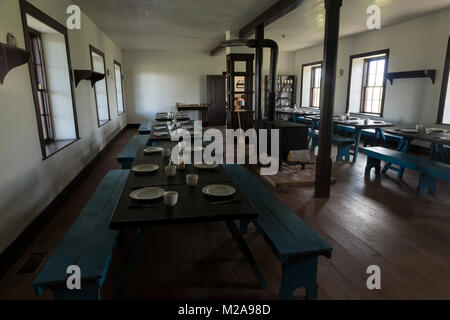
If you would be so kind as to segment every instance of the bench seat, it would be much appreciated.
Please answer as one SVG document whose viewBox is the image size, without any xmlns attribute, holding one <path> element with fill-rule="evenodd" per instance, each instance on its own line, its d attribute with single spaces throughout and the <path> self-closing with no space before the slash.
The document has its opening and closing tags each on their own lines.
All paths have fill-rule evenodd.
<svg viewBox="0 0 450 320">
<path fill-rule="evenodd" d="M 138 131 L 140 135 L 150 135 L 152 126 L 152 121 L 143 121 L 140 125 Z"/>
<path fill-rule="evenodd" d="M 137 151 L 143 146 L 149 145 L 150 139 L 150 135 L 136 135 L 132 137 L 132 138 L 121 152 L 117 157 L 117 161 L 122 165 L 122 169 L 130 169 L 133 161 L 136 156 Z"/>
<path fill-rule="evenodd" d="M 241 220 L 241 232 L 246 234 L 249 223 L 253 223 L 264 238 L 282 264 L 282 282 L 280 292 L 281 299 L 290 299 L 294 291 L 300 287 L 306 287 L 306 299 L 317 299 L 317 274 L 318 256 L 322 255 L 331 258 L 332 250 L 331 246 L 324 240 L 301 219 L 286 206 L 252 174 L 242 165 L 224 165 L 223 167 L 236 183 L 258 213 L 258 219 L 253 221 Z"/>
<path fill-rule="evenodd" d="M 398 171 L 398 178 L 402 180 L 404 168 L 422 173 L 417 191 L 419 195 L 423 195 L 426 188 L 429 188 L 430 194 L 435 194 L 436 190 L 436 179 L 450 181 L 450 165 L 448 164 L 394 150 L 380 147 L 371 147 L 369 148 L 363 148 L 362 152 L 368 156 L 365 175 L 370 175 L 372 169 L 375 168 L 377 174 L 380 174 L 381 170 L 381 161 L 387 162 L 383 170 L 384 174 L 389 168 Z M 396 164 L 399 168 L 391 167 Z"/>
<path fill-rule="evenodd" d="M 68 299 L 75 300 L 101 300 L 100 289 L 106 277 L 112 255 L 118 236 L 118 231 L 109 229 L 109 221 L 129 174 L 129 170 L 111 170 L 107 174 L 91 198 L 42 269 L 32 284 L 39 296 L 47 289 L 52 291 L 55 300 L 64 300 Z M 81 271 L 81 290 L 68 290 L 66 283 L 68 277 L 67 268 L 72 265 L 78 266 Z"/>
<path fill-rule="evenodd" d="M 338 147 L 338 153 L 335 161 L 343 161 L 341 160 L 350 161 L 350 146 L 355 143 L 354 139 L 350 137 L 345 137 L 337 135 L 334 135 L 332 139 L 332 143 Z M 319 142 L 319 130 L 315 130 L 309 129 L 309 136 L 311 140 L 311 152 L 315 152 L 315 150 L 318 146 Z"/>
</svg>

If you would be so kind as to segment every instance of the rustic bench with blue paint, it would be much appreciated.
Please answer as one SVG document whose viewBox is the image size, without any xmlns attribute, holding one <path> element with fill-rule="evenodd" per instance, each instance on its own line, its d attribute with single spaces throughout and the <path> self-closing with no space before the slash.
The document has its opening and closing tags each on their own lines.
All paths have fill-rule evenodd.
<svg viewBox="0 0 450 320">
<path fill-rule="evenodd" d="M 398 172 L 398 179 L 402 179 L 404 170 L 407 169 L 419 172 L 421 175 L 417 192 L 419 195 L 423 195 L 426 189 L 428 188 L 430 194 L 434 195 L 436 191 L 436 180 L 438 179 L 450 181 L 450 165 L 440 162 L 394 150 L 378 147 L 372 147 L 368 148 L 363 148 L 362 152 L 367 155 L 367 165 L 365 171 L 366 175 L 370 175 L 372 169 L 375 168 L 376 174 L 379 175 L 381 171 L 381 160 L 387 163 L 383 170 L 384 174 L 388 169 L 392 169 Z M 398 168 L 391 166 L 396 165 L 400 167 Z"/>
<path fill-rule="evenodd" d="M 149 145 L 149 141 L 150 137 L 149 135 L 135 135 L 128 143 L 125 147 L 117 157 L 117 161 L 121 164 L 123 170 L 124 169 L 130 169 L 133 161 L 134 161 L 137 152 L 142 146 L 146 146 Z"/>
<path fill-rule="evenodd" d="M 286 206 L 252 174 L 242 165 L 224 165 L 223 167 L 233 179 L 258 213 L 258 219 L 251 221 L 241 221 L 241 232 L 246 234 L 249 224 L 252 222 L 266 241 L 282 264 L 282 280 L 280 292 L 280 298 L 284 300 L 291 299 L 294 291 L 301 287 L 306 287 L 306 299 L 317 299 L 317 277 L 318 257 L 321 255 L 331 258 L 333 248 L 324 240 L 301 219 Z"/>
<path fill-rule="evenodd" d="M 152 121 L 145 121 L 141 123 L 139 128 L 138 131 L 140 135 L 149 135 L 151 132 L 152 125 Z"/>
<path fill-rule="evenodd" d="M 338 147 L 338 153 L 335 161 L 343 161 L 341 160 L 350 161 L 350 146 L 354 144 L 355 140 L 350 137 L 345 137 L 337 135 L 333 135 L 332 143 Z M 319 130 L 309 130 L 309 136 L 311 140 L 311 151 L 315 153 L 315 149 L 318 147 L 319 141 Z"/>
<path fill-rule="evenodd" d="M 32 284 L 39 296 L 46 290 L 51 290 L 55 300 L 101 300 L 100 290 L 107 274 L 114 247 L 115 247 L 119 233 L 109 228 L 109 221 L 129 174 L 129 170 L 111 170 L 107 174 L 96 191 L 82 211 L 42 269 Z M 68 277 L 67 268 L 72 265 L 80 267 L 81 273 L 81 289 L 69 290 L 66 283 Z"/>
</svg>

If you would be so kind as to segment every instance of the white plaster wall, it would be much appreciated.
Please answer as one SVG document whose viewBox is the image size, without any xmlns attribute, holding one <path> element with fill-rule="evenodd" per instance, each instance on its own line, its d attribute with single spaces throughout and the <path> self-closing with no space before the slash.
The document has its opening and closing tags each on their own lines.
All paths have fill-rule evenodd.
<svg viewBox="0 0 450 320">
<path fill-rule="evenodd" d="M 28 65 L 24 65 L 12 70 L 7 76 L 4 84 L 0 86 L 0 252 L 4 250 L 68 184 L 106 145 L 127 124 L 125 116 L 118 117 L 114 87 L 113 71 L 108 79 L 108 83 L 112 121 L 101 128 L 97 127 L 94 93 L 88 81 L 81 82 L 75 92 L 80 140 L 44 161 L 42 159 Z M 83 14 L 82 19 L 82 30 L 69 31 L 70 52 L 73 69 L 90 69 L 89 43 L 105 52 L 107 68 L 113 70 L 113 58 L 122 63 L 121 49 L 117 46 Z M 0 0 L 0 42 L 6 42 L 6 33 L 11 32 L 17 37 L 19 47 L 25 48 L 19 4 L 18 0 Z M 73 2 L 66 0 L 30 0 L 31 3 L 64 25 L 66 17 L 66 8 Z"/>
<path fill-rule="evenodd" d="M 335 112 L 345 112 L 346 108 L 350 55 L 390 48 L 389 72 L 407 71 L 427 69 L 437 69 L 436 84 L 433 85 L 430 79 L 414 79 L 396 80 L 392 86 L 388 81 L 384 112 L 384 118 L 399 124 L 413 124 L 417 123 L 432 124 L 436 122 L 443 76 L 443 71 L 450 27 L 450 9 L 441 12 L 403 23 L 358 35 L 341 39 L 339 43 L 338 70 L 343 69 L 345 73 L 342 77 L 337 75 L 335 102 Z M 295 72 L 300 78 L 302 64 L 323 60 L 323 46 L 321 45 L 295 52 Z"/>
</svg>

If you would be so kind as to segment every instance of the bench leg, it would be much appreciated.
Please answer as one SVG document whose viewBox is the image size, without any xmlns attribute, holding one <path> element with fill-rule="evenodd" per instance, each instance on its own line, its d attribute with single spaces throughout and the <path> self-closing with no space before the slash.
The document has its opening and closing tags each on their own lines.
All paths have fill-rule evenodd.
<svg viewBox="0 0 450 320">
<path fill-rule="evenodd" d="M 139 228 L 137 232 L 136 238 L 133 247 L 128 256 L 125 264 L 122 270 L 121 274 L 118 288 L 116 293 L 115 298 L 118 299 L 122 293 L 128 279 L 129 273 L 133 267 L 136 259 L 141 249 L 146 236 L 147 230 L 144 228 Z"/>
<path fill-rule="evenodd" d="M 370 157 L 367 157 L 367 163 L 366 167 L 365 172 L 366 175 L 370 175 L 372 168 L 375 168 L 376 174 L 376 175 L 380 175 L 381 167 L 381 161 L 378 159 Z"/>
<path fill-rule="evenodd" d="M 248 226 L 252 221 L 253 220 L 244 219 L 242 221 L 241 219 L 240 226 L 240 230 L 241 234 L 246 234 L 248 231 Z"/>
<path fill-rule="evenodd" d="M 283 264 L 282 285 L 280 291 L 280 300 L 290 300 L 294 291 L 301 287 L 306 287 L 306 300 L 317 300 L 317 268 L 318 256 L 312 257 L 302 257 L 290 259 Z"/>
<path fill-rule="evenodd" d="M 234 240 L 247 260 L 257 279 L 259 284 L 262 289 L 267 288 L 267 284 L 251 252 L 242 236 L 239 231 L 234 221 L 226 221 L 226 224 Z"/>
<path fill-rule="evenodd" d="M 314 154 L 316 147 L 317 149 L 318 143 L 318 139 L 316 138 L 311 138 L 311 152 L 313 152 Z"/>
<path fill-rule="evenodd" d="M 418 190 L 417 191 L 418 195 L 422 195 L 421 196 L 425 193 L 426 188 L 428 188 L 431 195 L 435 195 L 436 191 L 436 179 L 432 177 L 428 176 L 424 174 L 421 174 Z"/>
</svg>

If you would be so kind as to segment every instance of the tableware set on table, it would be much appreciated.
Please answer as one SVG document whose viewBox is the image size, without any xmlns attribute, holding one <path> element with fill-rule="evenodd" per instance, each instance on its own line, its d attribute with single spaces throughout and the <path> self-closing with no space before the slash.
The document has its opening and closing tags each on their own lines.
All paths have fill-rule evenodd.
<svg viewBox="0 0 450 320">
<path fill-rule="evenodd" d="M 197 163 L 192 165 L 191 169 L 186 173 L 181 173 L 187 169 L 186 163 L 182 162 L 178 164 L 173 163 L 171 157 L 172 152 L 171 148 L 151 147 L 146 147 L 141 150 L 146 155 L 151 155 L 160 154 L 164 159 L 168 159 L 167 165 L 161 167 L 161 163 L 157 164 L 153 163 L 144 163 L 133 166 L 131 171 L 139 180 L 142 175 L 153 175 L 161 169 L 163 173 L 169 180 L 167 180 L 168 185 L 164 188 L 155 186 L 151 187 L 142 187 L 132 191 L 129 196 L 133 202 L 128 206 L 132 209 L 135 208 L 144 208 L 155 209 L 157 206 L 155 201 L 163 199 L 167 207 L 175 207 L 179 201 L 179 187 L 174 188 L 178 191 L 168 190 L 164 190 L 171 185 L 179 185 L 178 178 L 185 176 L 185 183 L 190 188 L 194 188 L 198 186 L 201 174 L 207 175 L 209 171 L 214 171 L 218 173 L 219 165 L 215 163 L 211 164 L 203 163 Z M 200 192 L 205 196 L 211 199 L 211 204 L 215 205 L 238 202 L 240 199 L 231 199 L 236 192 L 235 188 L 229 185 L 216 183 L 221 179 L 216 180 L 214 174 L 207 179 L 213 184 L 207 185 L 203 183 L 202 188 L 194 192 Z M 192 147 L 191 149 L 185 151 L 193 152 L 204 149 Z M 196 170 L 199 173 L 192 173 L 192 169 Z M 157 180 L 161 173 L 154 176 Z M 178 174 L 182 174 L 177 178 L 174 179 Z M 214 199 L 219 200 L 221 201 L 214 201 Z"/>
</svg>

